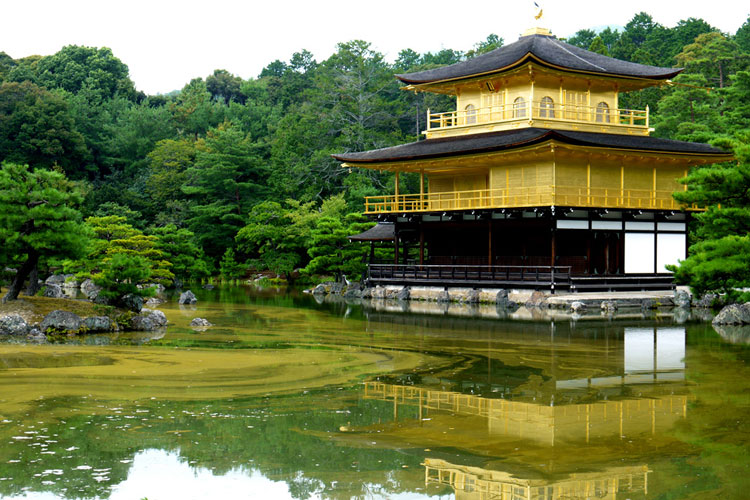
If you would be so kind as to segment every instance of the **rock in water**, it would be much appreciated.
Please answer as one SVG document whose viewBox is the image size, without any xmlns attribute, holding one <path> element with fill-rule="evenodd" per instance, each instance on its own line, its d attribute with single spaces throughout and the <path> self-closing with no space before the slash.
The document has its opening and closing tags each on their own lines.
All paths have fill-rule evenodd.
<svg viewBox="0 0 750 500">
<path fill-rule="evenodd" d="M 165 315 L 162 311 L 147 309 L 143 309 L 140 314 L 132 318 L 131 323 L 131 330 L 142 331 L 153 331 L 166 326 L 167 324 L 167 319 Z"/>
<path fill-rule="evenodd" d="M 77 333 L 80 331 L 83 321 L 81 317 L 69 311 L 55 310 L 45 316 L 40 325 L 40 330 L 45 333 Z"/>
<path fill-rule="evenodd" d="M 209 327 L 214 325 L 207 320 L 203 318 L 195 318 L 191 321 L 190 326 L 205 327 Z"/>
<path fill-rule="evenodd" d="M 83 325 L 87 332 L 107 332 L 112 330 L 112 323 L 109 317 L 105 316 L 91 316 L 93 317 L 88 317 L 83 320 Z"/>
<path fill-rule="evenodd" d="M 575 301 L 571 303 L 570 307 L 570 311 L 573 313 L 582 314 L 586 311 L 587 307 L 585 303 L 579 301 Z"/>
<path fill-rule="evenodd" d="M 467 295 L 463 298 L 463 302 L 467 304 L 478 304 L 480 301 L 480 294 L 479 290 L 473 289 L 466 294 Z"/>
<path fill-rule="evenodd" d="M 602 312 L 606 314 L 611 314 L 615 313 L 618 309 L 618 306 L 616 301 L 608 300 L 606 300 L 601 302 L 600 307 Z"/>
<path fill-rule="evenodd" d="M 732 304 L 724 307 L 714 319 L 713 318 L 712 324 L 717 325 L 741 325 L 750 324 L 750 302 L 743 304 Z"/>
<path fill-rule="evenodd" d="M 150 297 L 145 303 L 146 306 L 151 306 L 149 307 L 157 306 L 165 302 L 165 300 L 157 297 Z"/>
<path fill-rule="evenodd" d="M 547 297 L 545 293 L 541 291 L 534 291 L 528 300 L 525 304 L 525 308 L 533 308 L 537 307 L 539 308 L 546 307 Z"/>
<path fill-rule="evenodd" d="M 178 302 L 180 304 L 193 304 L 197 303 L 197 299 L 193 292 L 189 290 L 187 290 L 181 294 L 179 299 Z"/>
<path fill-rule="evenodd" d="M 25 320 L 19 314 L 12 314 L 8 315 L 0 316 L 0 334 L 11 335 L 27 335 L 29 328 Z"/>
<path fill-rule="evenodd" d="M 687 291 L 683 290 L 676 290 L 674 297 L 674 303 L 676 307 L 681 308 L 689 308 L 691 305 L 691 296 Z"/>
<path fill-rule="evenodd" d="M 407 285 L 397 292 L 396 298 L 403 301 L 410 300 L 410 289 Z"/>
</svg>

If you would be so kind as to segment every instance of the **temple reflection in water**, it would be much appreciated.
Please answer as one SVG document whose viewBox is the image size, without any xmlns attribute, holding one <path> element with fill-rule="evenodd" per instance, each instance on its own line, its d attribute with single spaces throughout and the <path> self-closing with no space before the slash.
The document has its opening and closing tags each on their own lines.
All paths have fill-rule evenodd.
<svg viewBox="0 0 750 500">
<path fill-rule="evenodd" d="M 669 433 L 679 421 L 687 418 L 690 397 L 685 378 L 685 327 L 647 327 L 638 325 L 618 328 L 602 336 L 595 349 L 580 354 L 575 338 L 584 332 L 571 330 L 566 337 L 530 338 L 524 343 L 504 344 L 515 335 L 489 342 L 486 359 L 474 363 L 474 369 L 437 371 L 369 381 L 364 386 L 364 399 L 393 402 L 393 421 L 374 427 L 382 443 L 391 439 L 425 449 L 425 483 L 452 487 L 456 500 L 495 499 L 520 500 L 604 498 L 639 498 L 648 495 L 649 473 L 649 449 L 668 449 L 674 442 Z"/>
</svg>

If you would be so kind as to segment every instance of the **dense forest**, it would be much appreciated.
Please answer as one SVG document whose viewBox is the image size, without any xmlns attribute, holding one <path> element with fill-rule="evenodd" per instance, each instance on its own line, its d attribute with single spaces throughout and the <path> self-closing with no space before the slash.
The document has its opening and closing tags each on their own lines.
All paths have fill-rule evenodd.
<svg viewBox="0 0 750 500">
<path fill-rule="evenodd" d="M 456 105 L 446 96 L 401 91 L 394 75 L 460 62 L 503 45 L 502 39 L 492 34 L 466 52 L 448 49 L 422 54 L 404 48 L 392 64 L 363 40 L 339 43 L 336 52 L 322 62 L 306 50 L 292 54 L 289 61 L 271 61 L 256 78 L 245 80 L 220 68 L 167 95 L 144 95 L 129 77 L 127 65 L 106 48 L 65 46 L 57 54 L 16 59 L 0 51 L 0 214 L 0 233 L 5 243 L 0 253 L 0 268 L 13 267 L 28 275 L 53 269 L 94 276 L 116 288 L 121 282 L 195 280 L 219 276 L 229 280 L 246 276 L 249 270 L 269 270 L 291 279 L 300 268 L 304 275 L 356 274 L 361 268 L 361 249 L 349 245 L 345 237 L 368 226 L 361 214 L 364 196 L 392 192 L 394 179 L 387 173 L 344 170 L 329 154 L 373 149 L 418 140 L 426 109 L 449 111 Z M 646 12 L 635 15 L 622 30 L 580 30 L 566 42 L 621 59 L 650 65 L 686 68 L 673 84 L 622 96 L 621 107 L 643 109 L 649 105 L 656 137 L 712 143 L 735 151 L 738 162 L 696 169 L 682 200 L 708 206 L 694 234 L 694 258 L 678 271 L 678 279 L 704 291 L 750 284 L 750 238 L 750 19 L 734 34 L 722 33 L 701 19 L 688 18 L 669 28 L 656 23 Z M 732 259 L 731 268 L 709 269 L 715 257 Z M 418 180 L 406 177 L 404 190 L 418 190 Z"/>
</svg>

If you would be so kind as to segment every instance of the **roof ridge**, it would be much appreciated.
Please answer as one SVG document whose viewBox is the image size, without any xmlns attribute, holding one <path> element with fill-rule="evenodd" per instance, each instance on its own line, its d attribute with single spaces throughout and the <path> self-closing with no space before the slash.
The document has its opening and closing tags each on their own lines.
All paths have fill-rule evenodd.
<svg viewBox="0 0 750 500">
<path fill-rule="evenodd" d="M 559 46 L 563 50 L 572 56 L 583 62 L 592 66 L 603 72 L 606 72 L 606 69 L 593 63 L 593 62 L 587 60 L 579 56 L 565 47 L 563 43 L 555 39 L 551 41 Z"/>
</svg>

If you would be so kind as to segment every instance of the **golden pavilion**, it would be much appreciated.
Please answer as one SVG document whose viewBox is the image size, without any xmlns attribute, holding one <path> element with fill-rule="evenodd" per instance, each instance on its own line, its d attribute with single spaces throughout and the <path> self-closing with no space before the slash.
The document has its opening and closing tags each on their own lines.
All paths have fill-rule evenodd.
<svg viewBox="0 0 750 500">
<path fill-rule="evenodd" d="M 673 286 L 667 266 L 687 257 L 687 227 L 693 207 L 683 207 L 672 198 L 673 192 L 687 188 L 678 182 L 693 166 L 730 160 L 732 155 L 708 145 L 650 137 L 649 110 L 621 109 L 619 94 L 666 84 L 682 69 L 653 67 L 619 60 L 563 43 L 545 29 L 535 27 L 516 42 L 454 65 L 396 76 L 409 91 L 455 95 L 456 109 L 446 112 L 428 112 L 424 140 L 383 149 L 334 155 L 344 166 L 395 172 L 395 193 L 365 198 L 365 213 L 380 223 L 372 231 L 353 238 L 365 241 L 393 241 L 394 263 L 369 264 L 369 279 L 376 284 L 569 288 L 578 290 L 663 288 Z M 399 176 L 405 172 L 419 175 L 419 193 L 401 193 Z"/>
</svg>

